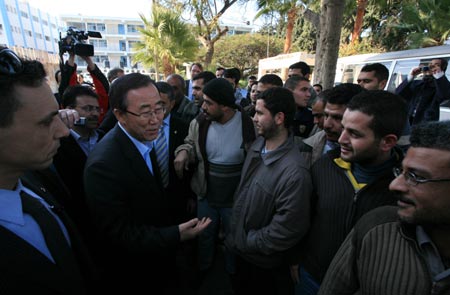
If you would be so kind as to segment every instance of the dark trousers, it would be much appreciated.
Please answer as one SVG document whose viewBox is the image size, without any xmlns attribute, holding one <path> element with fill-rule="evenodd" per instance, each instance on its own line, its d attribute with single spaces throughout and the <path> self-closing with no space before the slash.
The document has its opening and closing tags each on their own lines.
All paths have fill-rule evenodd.
<svg viewBox="0 0 450 295">
<path fill-rule="evenodd" d="M 234 291 L 234 294 L 239 295 L 257 294 L 260 295 L 283 295 L 287 294 L 292 295 L 294 292 L 294 285 L 290 276 L 289 265 L 284 265 L 276 268 L 268 269 L 262 268 L 248 262 L 239 256 L 236 256 L 236 273 L 231 278 Z"/>
</svg>

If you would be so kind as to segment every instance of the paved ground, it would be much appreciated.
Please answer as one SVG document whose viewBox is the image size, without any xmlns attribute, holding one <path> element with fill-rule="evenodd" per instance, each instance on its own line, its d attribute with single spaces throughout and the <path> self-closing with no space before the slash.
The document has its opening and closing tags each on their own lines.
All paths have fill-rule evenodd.
<svg viewBox="0 0 450 295">
<path fill-rule="evenodd" d="M 204 281 L 199 290 L 198 295 L 232 295 L 233 293 L 230 281 L 227 274 L 226 274 L 224 266 L 223 247 L 222 245 L 218 245 L 216 253 L 217 253 L 215 261 L 213 266 L 210 272 L 206 276 Z"/>
</svg>

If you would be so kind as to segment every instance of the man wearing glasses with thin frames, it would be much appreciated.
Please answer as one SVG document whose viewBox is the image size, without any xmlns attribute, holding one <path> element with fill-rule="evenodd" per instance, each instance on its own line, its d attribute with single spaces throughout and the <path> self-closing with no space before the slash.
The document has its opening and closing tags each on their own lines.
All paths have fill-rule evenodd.
<svg viewBox="0 0 450 295">
<path fill-rule="evenodd" d="M 411 144 L 401 166 L 393 169 L 395 178 L 390 185 L 390 190 L 396 193 L 398 207 L 381 207 L 367 214 L 357 223 L 336 255 L 326 275 L 319 294 L 381 294 L 385 295 L 396 294 L 450 294 L 450 288 L 450 121 L 441 121 L 414 126 L 411 135 Z"/>
<path fill-rule="evenodd" d="M 170 198 L 165 194 L 153 140 L 157 139 L 166 110 L 154 81 L 147 76 L 139 73 L 131 73 L 117 79 L 111 86 L 109 97 L 113 112 L 118 122 L 114 128 L 108 132 L 89 155 L 84 172 L 84 181 L 87 201 L 99 233 L 100 244 L 102 248 L 101 258 L 105 274 L 105 293 L 139 294 L 143 292 L 158 294 L 177 294 L 177 270 L 175 264 L 175 254 L 180 242 L 194 238 L 206 228 L 210 221 L 206 218 L 199 220 L 195 218 L 178 225 L 173 222 L 173 211 L 170 205 Z"/>
</svg>

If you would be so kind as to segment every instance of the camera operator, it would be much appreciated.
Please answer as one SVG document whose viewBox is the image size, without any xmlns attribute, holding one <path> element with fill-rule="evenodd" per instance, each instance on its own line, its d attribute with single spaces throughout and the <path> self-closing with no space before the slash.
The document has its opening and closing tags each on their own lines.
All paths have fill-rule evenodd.
<svg viewBox="0 0 450 295">
<path fill-rule="evenodd" d="M 408 102 L 408 113 L 410 124 L 415 125 L 422 122 L 433 121 L 439 121 L 439 108 L 441 103 L 450 97 L 450 83 L 445 75 L 448 63 L 447 59 L 441 58 L 433 58 L 428 66 L 413 68 L 408 76 L 407 80 L 403 81 L 396 90 L 395 93 L 400 95 Z M 420 80 L 415 80 L 415 78 L 418 74 L 422 73 L 424 77 Z"/>
<path fill-rule="evenodd" d="M 91 76 L 92 77 L 96 93 L 99 97 L 98 101 L 100 106 L 99 119 L 99 123 L 102 121 L 108 109 L 109 105 L 108 93 L 109 91 L 109 84 L 107 79 L 102 72 L 92 60 L 91 56 L 78 56 L 87 62 L 87 69 Z M 78 78 L 76 70 L 77 66 L 75 62 L 75 53 L 69 51 L 69 57 L 65 64 L 61 66 L 61 82 L 59 86 L 59 92 L 61 97 L 68 86 L 78 85 Z"/>
</svg>

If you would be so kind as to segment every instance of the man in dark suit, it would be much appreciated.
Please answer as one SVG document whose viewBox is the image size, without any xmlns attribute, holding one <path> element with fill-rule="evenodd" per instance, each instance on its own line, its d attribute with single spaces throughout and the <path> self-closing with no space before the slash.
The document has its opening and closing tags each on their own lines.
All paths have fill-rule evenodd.
<svg viewBox="0 0 450 295">
<path fill-rule="evenodd" d="M 35 180 L 23 177 L 27 171 L 45 169 L 50 166 L 59 146 L 60 139 L 69 135 L 69 130 L 64 123 L 72 122 L 79 117 L 75 110 L 58 112 L 58 105 L 52 92 L 46 81 L 46 71 L 39 61 L 23 61 L 10 49 L 0 47 L 0 133 L 2 137 L 0 144 L 0 294 L 88 294 L 91 289 L 92 269 L 89 256 L 86 249 L 67 215 L 55 200 L 58 196 L 51 195 L 46 187 Z"/>
<path fill-rule="evenodd" d="M 184 143 L 184 139 L 188 133 L 189 124 L 182 120 L 174 116 L 171 116 L 171 110 L 175 103 L 175 98 L 172 86 L 166 82 L 161 81 L 156 83 L 158 89 L 166 110 L 163 121 L 163 125 L 161 129 L 169 135 L 167 140 L 168 144 L 169 182 L 165 189 L 166 194 L 172 203 L 173 205 L 173 216 L 176 223 L 186 221 L 190 217 L 195 217 L 195 213 L 194 210 L 196 201 L 196 197 L 190 188 L 190 177 L 188 177 L 181 179 L 177 177 L 174 167 L 173 162 L 175 158 L 174 153 L 176 148 Z"/>
<path fill-rule="evenodd" d="M 96 251 L 95 246 L 96 235 L 87 205 L 84 191 L 83 176 L 84 169 L 87 157 L 104 133 L 95 130 L 98 126 L 100 110 L 97 93 L 91 87 L 76 85 L 74 86 L 69 86 L 64 92 L 62 99 L 62 104 L 64 108 L 76 110 L 80 116 L 84 118 L 83 124 L 77 124 L 70 129 L 70 134 L 68 137 L 61 139 L 61 144 L 54 158 L 54 165 L 59 175 L 71 194 L 71 200 L 65 204 L 66 209 L 69 213 L 81 232 L 92 251 Z"/>
<path fill-rule="evenodd" d="M 209 225 L 210 219 L 193 219 L 178 225 L 171 223 L 172 210 L 169 199 L 165 196 L 160 170 L 157 164 L 153 141 L 157 138 L 165 112 L 164 106 L 154 81 L 147 76 L 136 72 L 119 78 L 113 83 L 109 94 L 111 105 L 118 123 L 98 144 L 87 160 L 84 176 L 86 196 L 104 246 L 103 257 L 104 266 L 107 270 L 107 284 L 111 292 L 133 294 L 147 290 L 156 294 L 176 294 L 175 290 L 168 289 L 176 287 L 175 250 L 180 242 L 194 238 Z"/>
</svg>

